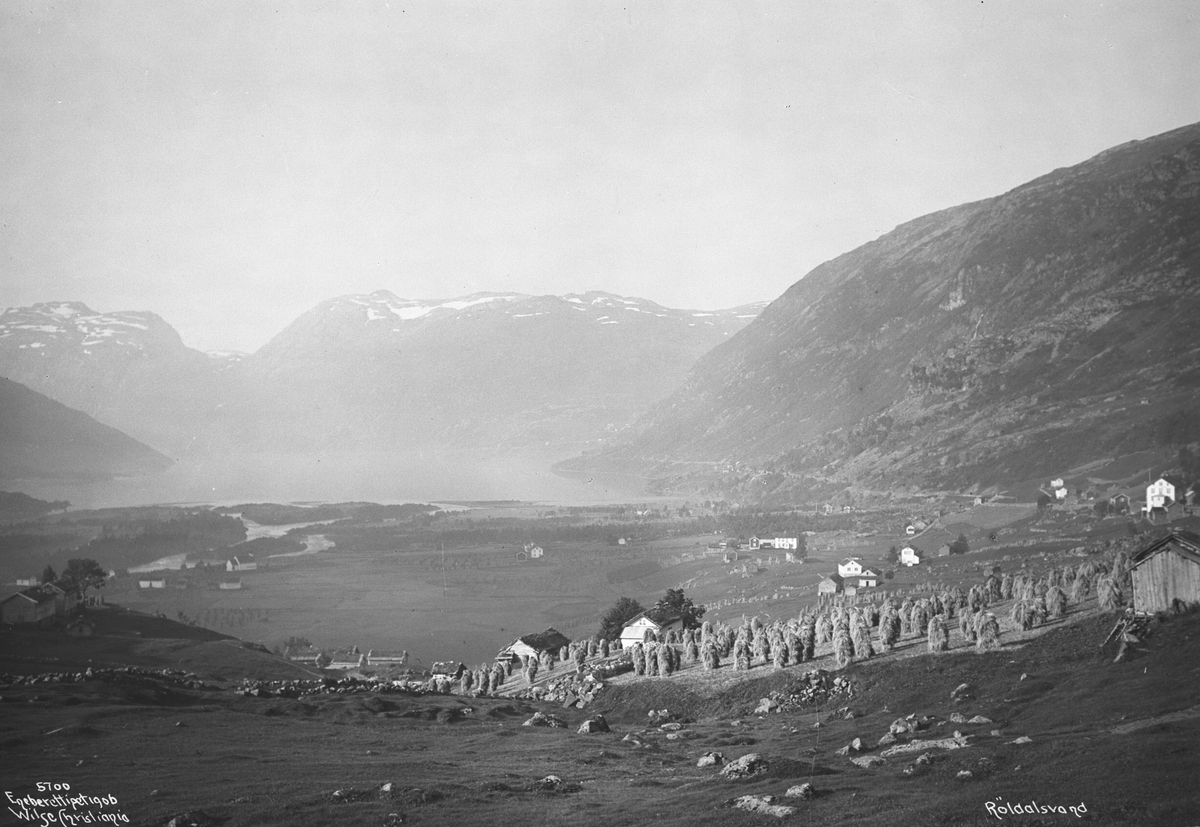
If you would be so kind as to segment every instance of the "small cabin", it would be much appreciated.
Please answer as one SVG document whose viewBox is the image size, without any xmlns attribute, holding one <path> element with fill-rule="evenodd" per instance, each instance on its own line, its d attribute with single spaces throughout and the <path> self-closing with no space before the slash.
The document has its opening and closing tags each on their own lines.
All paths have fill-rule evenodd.
<svg viewBox="0 0 1200 827">
<path fill-rule="evenodd" d="M 818 595 L 835 595 L 841 593 L 843 589 L 843 580 L 841 576 L 837 574 L 832 574 L 821 580 L 818 585 Z"/>
<path fill-rule="evenodd" d="M 1135 611 L 1146 614 L 1161 611 L 1171 611 L 1181 605 L 1200 604 L 1200 536 L 1180 529 L 1152 543 L 1133 555 L 1131 570 L 1133 585 L 1133 607 Z"/>
<path fill-rule="evenodd" d="M 858 578 L 858 588 L 874 588 L 878 586 L 879 575 L 871 569 L 863 569 Z"/>
<path fill-rule="evenodd" d="M 56 606 L 54 595 L 43 592 L 40 588 L 35 587 L 26 589 L 10 596 L 0 602 L 0 619 L 7 624 L 41 623 L 55 616 Z"/>
<path fill-rule="evenodd" d="M 519 662 L 524 658 L 538 658 L 544 652 L 551 652 L 556 656 L 561 648 L 570 644 L 570 639 L 551 627 L 540 633 L 526 635 L 519 638 L 500 651 L 496 656 L 496 660 L 502 662 L 506 661 Z"/>
</svg>

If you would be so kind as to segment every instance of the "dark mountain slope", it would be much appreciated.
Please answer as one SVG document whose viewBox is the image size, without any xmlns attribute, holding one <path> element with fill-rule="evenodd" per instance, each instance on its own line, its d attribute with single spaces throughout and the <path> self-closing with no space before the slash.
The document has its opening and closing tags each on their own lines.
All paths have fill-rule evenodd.
<svg viewBox="0 0 1200 827">
<path fill-rule="evenodd" d="M 924 216 L 815 269 L 772 304 L 749 327 L 699 361 L 685 386 L 639 423 L 637 435 L 620 446 L 569 464 L 575 469 L 654 468 L 663 476 L 740 463 L 774 474 L 734 472 L 741 484 L 755 476 L 761 493 L 859 484 L 967 487 L 1027 478 L 1153 444 L 1163 423 L 1195 416 L 1200 379 L 1200 125 L 1194 125 L 1115 148 L 1079 165 L 1054 172 L 998 197 Z"/>
<path fill-rule="evenodd" d="M 183 451 L 206 421 L 205 413 L 220 394 L 222 372 L 239 356 L 212 356 L 185 346 L 176 330 L 155 313 L 136 311 L 99 313 L 78 302 L 54 302 L 4 310 L 0 315 L 0 373 L 56 400 L 91 415 L 175 456 Z"/>
<path fill-rule="evenodd" d="M 73 480 L 96 479 L 154 473 L 164 470 L 171 465 L 171 460 L 121 432 L 11 380 L 0 378 L 0 480 L 59 479 Z"/>
</svg>

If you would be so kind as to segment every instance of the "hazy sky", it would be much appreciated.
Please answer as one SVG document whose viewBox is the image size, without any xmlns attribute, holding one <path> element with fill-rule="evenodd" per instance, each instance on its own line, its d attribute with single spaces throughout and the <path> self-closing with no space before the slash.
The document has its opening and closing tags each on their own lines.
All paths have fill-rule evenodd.
<svg viewBox="0 0 1200 827">
<path fill-rule="evenodd" d="M 405 298 L 442 298 L 483 290 L 558 294 L 599 289 L 702 310 L 774 298 L 813 267 L 923 213 L 994 195 L 1107 148 L 1200 120 L 1200 4 L 1185 2 L 795 2 L 382 2 L 11 2 L 0 6 L 0 306 L 80 299 L 97 310 L 154 309 L 197 348 L 254 350 L 310 306 L 334 295 L 385 288 Z"/>
</svg>

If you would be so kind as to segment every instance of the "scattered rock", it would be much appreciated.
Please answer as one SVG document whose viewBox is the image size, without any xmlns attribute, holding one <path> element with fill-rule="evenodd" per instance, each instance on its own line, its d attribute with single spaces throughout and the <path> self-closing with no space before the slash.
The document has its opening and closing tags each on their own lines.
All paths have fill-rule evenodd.
<svg viewBox="0 0 1200 827">
<path fill-rule="evenodd" d="M 603 715 L 595 715 L 597 716 L 584 721 L 579 728 L 578 732 L 581 734 L 589 734 L 610 732 L 611 730 Z"/>
<path fill-rule="evenodd" d="M 993 729 L 990 733 L 991 736 L 997 737 L 1001 736 L 1001 731 L 997 729 Z"/>
<path fill-rule="evenodd" d="M 748 811 L 781 818 L 792 815 L 796 812 L 796 808 L 790 806 L 773 804 L 774 797 L 769 795 L 757 796 L 750 795 L 736 798 L 731 805 L 737 809 Z"/>
<path fill-rule="evenodd" d="M 675 722 L 670 722 L 661 724 L 659 728 L 664 731 L 678 731 L 682 729 L 682 724 Z"/>
<path fill-rule="evenodd" d="M 956 775 L 956 779 L 967 780 L 972 779 L 975 775 L 969 770 L 964 770 L 959 771 Z"/>
<path fill-rule="evenodd" d="M 778 702 L 773 700 L 770 698 L 762 698 L 754 711 L 754 714 L 768 714 L 779 706 Z"/>
<path fill-rule="evenodd" d="M 1027 736 L 1021 736 L 1010 743 L 1017 744 L 1025 744 L 1032 743 L 1032 739 Z"/>
<path fill-rule="evenodd" d="M 883 757 L 875 756 L 871 756 L 852 757 L 850 762 L 861 768 L 867 769 L 873 766 L 886 763 Z"/>
<path fill-rule="evenodd" d="M 372 793 L 354 788 L 342 788 L 334 791 L 331 795 L 331 800 L 335 803 L 344 804 L 357 802 L 369 799 L 375 797 Z"/>
<path fill-rule="evenodd" d="M 893 746 L 883 751 L 881 755 L 885 757 L 896 755 L 922 751 L 935 748 L 949 750 L 959 749 L 969 746 L 965 736 L 945 739 L 929 740 L 916 740 L 903 744 Z"/>
<path fill-rule="evenodd" d="M 963 714 L 957 712 L 953 712 L 950 716 L 949 720 L 953 723 L 959 724 L 968 722 L 966 718 Z"/>
<path fill-rule="evenodd" d="M 785 797 L 794 798 L 799 798 L 803 800 L 810 800 L 815 798 L 816 793 L 810 782 L 798 785 L 794 785 L 785 792 Z"/>
<path fill-rule="evenodd" d="M 895 734 L 889 732 L 880 738 L 878 742 L 878 746 L 888 746 L 897 743 L 898 740 Z"/>
<path fill-rule="evenodd" d="M 905 734 L 915 732 L 916 727 L 913 721 L 901 718 L 896 720 L 889 726 L 889 732 L 894 735 Z"/>
<path fill-rule="evenodd" d="M 559 728 L 566 728 L 567 724 L 561 719 L 553 715 L 548 715 L 539 711 L 523 723 L 523 726 L 543 726 Z"/>
<path fill-rule="evenodd" d="M 850 743 L 849 747 L 852 751 L 859 752 L 864 751 L 864 746 L 862 742 L 861 738 L 857 737 Z"/>
<path fill-rule="evenodd" d="M 749 777 L 767 772 L 769 768 L 769 762 L 756 753 L 749 753 L 725 765 L 721 771 L 722 777 L 730 780 L 734 780 Z"/>
<path fill-rule="evenodd" d="M 981 715 L 977 715 L 966 722 L 972 724 L 989 724 L 994 722 L 990 719 Z"/>
<path fill-rule="evenodd" d="M 562 786 L 563 782 L 560 776 L 553 775 L 549 775 L 535 783 L 539 788 L 546 789 L 556 789 Z"/>
<path fill-rule="evenodd" d="M 718 752 L 707 752 L 698 759 L 696 766 L 700 768 L 723 765 L 724 761 L 723 753 Z"/>
<path fill-rule="evenodd" d="M 971 693 L 972 688 L 970 684 L 966 683 L 962 683 L 951 692 L 951 698 L 952 702 L 959 702 L 964 701 L 973 697 Z"/>
<path fill-rule="evenodd" d="M 397 813 L 389 813 L 385 818 L 383 822 L 383 827 L 395 827 L 398 825 L 403 823 L 403 816 Z"/>
</svg>

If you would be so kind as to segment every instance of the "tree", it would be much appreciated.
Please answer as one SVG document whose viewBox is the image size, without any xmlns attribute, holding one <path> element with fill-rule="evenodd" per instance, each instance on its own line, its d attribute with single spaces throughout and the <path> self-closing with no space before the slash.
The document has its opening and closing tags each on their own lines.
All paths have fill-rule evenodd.
<svg viewBox="0 0 1200 827">
<path fill-rule="evenodd" d="M 644 609 L 638 601 L 627 597 L 621 597 L 602 617 L 599 635 L 603 640 L 615 640 L 620 638 L 621 632 L 627 622 L 634 617 L 642 613 Z"/>
<path fill-rule="evenodd" d="M 957 555 L 964 554 L 969 551 L 969 544 L 967 539 L 962 532 L 949 546 L 951 554 Z"/>
<path fill-rule="evenodd" d="M 48 564 L 43 571 L 41 578 L 41 583 L 45 584 L 47 583 L 51 583 L 58 579 L 58 576 L 52 566 Z"/>
<path fill-rule="evenodd" d="M 307 638 L 295 636 L 291 636 L 283 643 L 283 651 L 284 655 L 290 657 L 293 653 L 303 651 L 311 648 L 312 644 Z"/>
<path fill-rule="evenodd" d="M 894 564 L 899 561 L 899 551 L 896 545 L 892 545 L 888 550 L 885 556 L 886 562 Z"/>
<path fill-rule="evenodd" d="M 700 619 L 706 611 L 703 607 L 696 607 L 690 598 L 686 597 L 682 589 L 668 589 L 663 598 L 659 600 L 651 611 L 656 620 L 660 621 L 673 617 L 679 617 L 682 621 L 684 630 L 698 628 L 700 624 Z"/>
<path fill-rule="evenodd" d="M 107 573 L 95 560 L 88 558 L 77 558 L 69 560 L 63 572 L 63 578 L 77 586 L 84 595 L 89 588 L 102 588 L 107 582 Z"/>
</svg>

